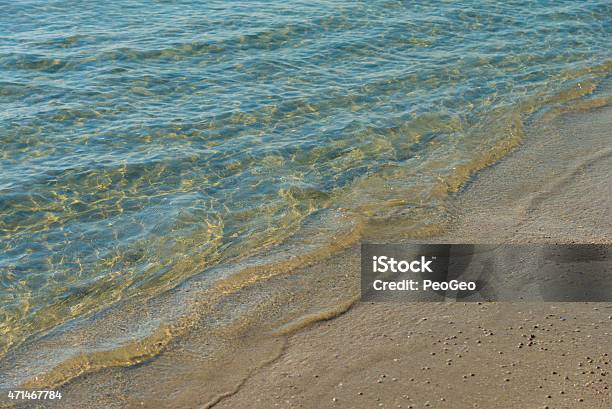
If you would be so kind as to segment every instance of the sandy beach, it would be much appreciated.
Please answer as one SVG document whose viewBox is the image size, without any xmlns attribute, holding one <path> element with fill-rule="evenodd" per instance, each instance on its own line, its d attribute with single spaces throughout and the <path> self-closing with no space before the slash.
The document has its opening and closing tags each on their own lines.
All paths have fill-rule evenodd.
<svg viewBox="0 0 612 409">
<path fill-rule="evenodd" d="M 31 385 L 57 385 L 66 399 L 44 407 L 93 407 L 292 408 L 590 408 L 608 408 L 612 402 L 609 380 L 612 306 L 607 303 L 421 303 L 397 304 L 359 303 L 359 248 L 355 244 L 326 260 L 240 288 L 225 297 L 217 315 L 190 322 L 183 335 L 163 344 L 158 355 L 128 364 L 97 366 L 94 357 L 76 363 L 82 374 L 67 382 L 51 377 L 33 381 Z M 522 146 L 493 166 L 484 169 L 447 202 L 453 218 L 447 233 L 429 238 L 428 242 L 515 243 L 610 243 L 612 228 L 610 219 L 612 187 L 608 180 L 612 162 L 609 144 L 612 110 L 602 99 L 599 107 L 585 112 L 569 111 L 530 128 Z"/>
<path fill-rule="evenodd" d="M 383 305 L 359 303 L 338 319 L 313 326 L 290 337 L 283 354 L 249 379 L 232 395 L 214 407 L 233 408 L 261 407 L 418 408 L 606 408 L 612 404 L 610 385 L 610 338 L 612 334 L 612 306 L 607 303 L 516 303 Z M 567 114 L 557 119 L 553 126 L 526 141 L 524 146 L 496 165 L 481 172 L 456 200 L 463 211 L 457 215 L 456 227 L 442 240 L 455 241 L 470 238 L 477 242 L 609 242 L 612 229 L 610 218 L 612 187 L 607 179 L 612 168 L 612 155 L 607 142 L 612 116 L 610 107 L 583 114 Z"/>
<path fill-rule="evenodd" d="M 222 408 L 276 407 L 291 408 L 335 407 L 342 408 L 545 408 L 605 408 L 610 406 L 609 367 L 610 309 L 605 306 L 553 304 L 549 305 L 495 304 L 484 305 L 470 304 L 421 305 L 417 306 L 359 305 L 348 313 L 328 323 L 318 325 L 290 338 L 287 348 L 278 360 L 262 369 L 244 383 L 235 394 L 214 406 Z"/>
<path fill-rule="evenodd" d="M 602 0 L 548 2 L 322 1 L 306 2 L 158 1 L 34 1 L 5 3 L 0 18 L 0 353 L 0 408 L 152 408 L 295 408 L 612 409 L 610 382 L 612 323 L 612 98 L 609 3 Z"/>
</svg>

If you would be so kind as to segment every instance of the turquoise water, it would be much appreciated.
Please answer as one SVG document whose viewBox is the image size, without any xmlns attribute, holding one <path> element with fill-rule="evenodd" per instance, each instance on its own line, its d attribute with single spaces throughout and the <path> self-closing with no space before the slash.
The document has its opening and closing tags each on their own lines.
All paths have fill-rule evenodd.
<svg viewBox="0 0 612 409">
<path fill-rule="evenodd" d="M 608 1 L 505 2 L 491 1 L 418 2 L 382 1 L 312 1 L 308 2 L 176 1 L 118 1 L 0 1 L 0 354 L 31 335 L 126 297 L 157 292 L 221 263 L 252 256 L 283 242 L 323 209 L 340 209 L 354 221 L 397 216 L 396 209 L 435 208 L 473 172 L 497 159 L 519 138 L 522 122 L 573 98 L 590 94 L 599 79 L 609 74 L 611 21 Z"/>
</svg>

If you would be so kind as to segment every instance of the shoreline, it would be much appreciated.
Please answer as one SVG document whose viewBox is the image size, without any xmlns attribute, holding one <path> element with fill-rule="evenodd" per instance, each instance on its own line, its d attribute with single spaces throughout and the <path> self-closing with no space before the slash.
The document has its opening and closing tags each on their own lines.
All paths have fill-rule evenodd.
<svg viewBox="0 0 612 409">
<path fill-rule="evenodd" d="M 351 408 L 389 407 L 486 408 L 494 407 L 517 408 L 533 407 L 606 408 L 612 403 L 611 385 L 608 379 L 610 360 L 607 349 L 612 331 L 612 306 L 607 303 L 450 303 L 390 304 L 360 303 L 333 322 L 316 324 L 292 336 L 282 356 L 244 383 L 238 392 L 214 407 L 224 408 L 269 407 L 316 407 Z M 612 108 L 608 106 L 585 113 L 565 113 L 545 133 L 541 127 L 539 137 L 527 138 L 524 145 L 497 164 L 478 173 L 464 190 L 454 198 L 459 209 L 453 229 L 438 239 L 444 242 L 460 242 L 468 237 L 476 242 L 501 241 L 520 243 L 541 242 L 572 242 L 609 243 L 612 239 L 612 226 L 608 216 L 611 209 L 612 186 L 606 180 L 612 161 L 612 152 L 605 144 L 605 135 L 612 125 Z M 563 166 L 545 167 L 542 163 L 555 163 Z M 585 191 L 590 193 L 590 201 L 583 201 Z M 475 208 L 484 199 L 488 206 Z"/>
<path fill-rule="evenodd" d="M 586 110 L 609 103 L 609 98 L 597 98 L 599 81 L 609 72 L 610 62 L 577 71 L 569 70 L 552 78 L 552 82 L 574 80 L 587 74 L 592 76 L 563 89 L 544 90 L 502 109 L 493 110 L 482 121 L 465 127 L 458 122 L 454 128 L 462 130 L 447 148 L 441 149 L 429 148 L 422 152 L 417 148 L 414 156 L 400 166 L 393 164 L 357 181 L 346 189 L 340 189 L 334 199 L 306 217 L 300 227 L 280 240 L 282 244 L 266 242 L 258 249 L 250 247 L 230 260 L 208 263 L 205 255 L 177 250 L 177 262 L 172 268 L 177 278 L 157 288 L 152 287 L 132 294 L 125 293 L 109 303 L 97 292 L 89 293 L 84 288 L 80 293 L 51 309 L 41 306 L 33 320 L 13 321 L 4 331 L 11 335 L 0 345 L 0 371 L 4 370 L 2 361 L 7 350 L 9 356 L 39 339 L 62 338 L 63 329 L 72 330 L 93 317 L 110 316 L 132 302 L 146 308 L 150 304 L 147 298 L 161 298 L 161 304 L 192 283 L 198 290 L 222 280 L 218 290 L 225 293 L 270 275 L 263 270 L 274 269 L 275 274 L 321 260 L 363 239 L 394 240 L 398 237 L 427 238 L 444 231 L 448 226 L 453 212 L 445 208 L 447 196 L 459 190 L 474 173 L 495 163 L 521 144 L 523 137 L 523 121 L 544 111 L 544 117 L 551 118 L 568 110 Z M 115 331 L 112 325 L 107 325 L 102 336 L 107 339 L 116 338 L 115 346 L 109 348 L 109 342 L 99 342 L 89 335 L 82 335 L 90 340 L 75 354 L 80 355 L 115 349 L 129 350 L 143 347 L 127 344 L 125 331 Z M 138 342 L 143 345 L 147 336 L 156 343 L 160 335 L 155 333 L 158 322 L 172 326 L 178 316 L 186 315 L 182 305 L 177 305 L 159 318 L 156 310 L 151 323 L 129 323 L 137 328 Z M 402 125 L 411 144 L 430 138 L 409 131 L 426 117 Z M 149 345 L 154 351 L 134 352 L 132 363 L 154 356 L 159 352 Z M 103 281 L 112 288 L 120 272 L 105 272 Z M 49 362 L 34 359 L 44 372 L 65 360 Z M 7 379 L 0 379 L 0 387 L 7 386 Z M 410 143 L 407 152 L 413 152 Z M 188 297 L 179 296 L 189 303 Z"/>
<path fill-rule="evenodd" d="M 362 332 L 376 331 L 376 322 L 385 323 L 385 317 L 392 313 L 405 314 L 408 309 L 417 321 L 435 316 L 463 315 L 463 328 L 474 330 L 469 323 L 503 321 L 503 307 L 492 304 L 487 308 L 461 304 L 460 313 L 454 311 L 453 304 L 432 304 L 412 306 L 391 306 L 354 304 L 358 288 L 359 254 L 356 245 L 335 254 L 333 260 L 297 269 L 290 275 L 283 274 L 235 292 L 222 301 L 227 307 L 220 316 L 207 317 L 199 311 L 199 318 L 187 323 L 184 337 L 170 337 L 166 342 L 161 330 L 161 354 L 149 359 L 145 354 L 140 362 L 103 368 L 86 374 L 90 361 L 77 362 L 85 373 L 59 388 L 72 399 L 62 403 L 79 407 L 95 407 L 103 402 L 109 407 L 168 407 L 184 405 L 188 407 L 250 407 L 261 388 L 270 388 L 269 398 L 274 397 L 275 382 L 266 382 L 271 377 L 279 378 L 297 362 L 310 361 L 317 352 L 322 354 L 318 361 L 332 361 L 338 357 L 307 348 L 314 342 L 333 347 L 358 338 Z M 583 138 L 570 140 L 576 145 L 559 147 L 545 137 L 526 137 L 523 145 L 496 164 L 477 173 L 465 188 L 448 201 L 453 227 L 449 232 L 430 241 L 455 242 L 494 240 L 512 242 L 552 241 L 610 242 L 610 226 L 601 226 L 602 214 L 608 205 L 606 191 L 600 189 L 594 201 L 599 207 L 583 202 L 581 192 L 605 179 L 610 152 L 605 145 L 584 156 L 587 160 L 571 162 L 578 149 L 594 150 L 593 137 L 605 143 L 605 131 L 609 128 L 610 106 L 583 113 L 563 113 L 546 132 L 554 132 L 567 128 Z M 335 390 L 337 385 L 319 385 L 306 402 L 316 402 L 325 407 L 342 407 L 352 402 Z M 575 216 L 580 216 L 581 229 L 560 226 L 555 217 L 568 206 L 573 207 Z M 575 311 L 582 321 L 603 320 L 588 306 Z M 349 352 L 355 358 L 371 346 L 366 341 L 348 343 Z M 555 160 L 559 167 L 534 166 L 528 169 L 522 169 L 527 160 L 538 160 L 543 164 Z M 304 395 L 310 388 L 312 379 L 304 378 L 298 389 Z M 385 357 L 384 349 L 394 344 L 386 341 L 378 346 L 375 355 Z M 424 349 L 428 340 L 421 339 L 409 348 Z M 285 401 L 279 396 L 277 400 L 259 402 L 261 407 Z M 469 406 L 452 406 L 449 400 L 434 403 L 441 407 L 473 407 Z M 395 336 L 406 335 L 405 328 L 394 328 Z M 551 185 L 542 184 L 551 174 L 557 177 Z M 514 313 L 514 319 L 524 311 L 519 303 Z M 288 407 L 310 407 L 303 403 L 288 404 Z M 429 357 L 424 355 L 419 358 L 426 368 Z M 338 369 L 328 368 L 324 371 L 346 371 L 345 365 Z M 601 334 L 595 331 L 590 334 L 594 342 Z M 204 382 L 207 386 L 206 392 L 196 389 Z M 587 127 L 596 127 L 595 132 L 588 136 Z M 211 325 L 215 319 L 228 326 Z M 169 401 L 167 397 L 177 393 L 177 400 Z M 533 313 L 530 320 L 545 319 Z M 448 334 L 441 330 L 436 335 L 443 338 Z M 362 401 L 365 406 L 382 402 Z M 390 385 L 387 394 L 394 394 L 394 387 Z M 248 312 L 242 317 L 234 309 Z M 496 310 L 494 320 L 489 316 L 491 310 Z M 234 362 L 234 356 L 240 356 L 242 362 Z M 326 321 L 341 315 L 341 320 Z M 296 389 L 294 385 L 282 393 Z M 522 200 L 515 200 L 518 191 Z M 564 307 L 551 305 L 552 310 Z M 523 383 L 530 379 L 525 373 Z M 469 319 L 470 313 L 479 318 Z"/>
</svg>

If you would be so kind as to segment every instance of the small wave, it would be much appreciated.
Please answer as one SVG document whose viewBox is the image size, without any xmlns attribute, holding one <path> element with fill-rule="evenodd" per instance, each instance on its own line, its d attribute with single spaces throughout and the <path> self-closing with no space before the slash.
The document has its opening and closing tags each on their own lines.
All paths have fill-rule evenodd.
<svg viewBox="0 0 612 409">
<path fill-rule="evenodd" d="M 71 64 L 67 61 L 59 58 L 47 57 L 41 55 L 27 54 L 15 54 L 6 56 L 0 57 L 0 66 L 10 69 L 19 69 L 55 73 L 64 69 Z"/>
</svg>

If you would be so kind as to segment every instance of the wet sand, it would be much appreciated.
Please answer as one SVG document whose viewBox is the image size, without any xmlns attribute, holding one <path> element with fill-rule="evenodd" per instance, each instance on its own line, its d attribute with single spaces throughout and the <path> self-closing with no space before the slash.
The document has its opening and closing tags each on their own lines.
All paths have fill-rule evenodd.
<svg viewBox="0 0 612 409">
<path fill-rule="evenodd" d="M 423 408 L 609 408 L 612 402 L 609 380 L 612 306 L 606 303 L 470 303 L 370 304 L 355 302 L 359 290 L 359 247 L 353 246 L 322 262 L 249 286 L 224 298 L 224 315 L 210 316 L 189 324 L 189 332 L 164 346 L 161 354 L 131 366 L 106 367 L 89 372 L 85 361 L 84 374 L 59 387 L 65 396 L 62 402 L 51 402 L 44 407 L 87 407 L 288 408 L 363 408 L 382 407 Z M 608 106 L 583 113 L 566 113 L 541 126 L 532 127 L 523 145 L 496 165 L 479 172 L 465 188 L 449 200 L 451 230 L 428 241 L 485 243 L 492 242 L 552 242 L 607 243 L 612 239 L 611 211 L 612 183 L 608 180 L 612 162 L 608 131 L 612 126 L 612 108 Z"/>
<path fill-rule="evenodd" d="M 562 408 L 607 408 L 611 405 L 609 384 L 611 320 L 612 309 L 597 305 L 541 304 L 528 305 L 492 303 L 488 304 L 361 305 L 333 321 L 315 326 L 291 338 L 282 356 L 275 362 L 255 374 L 234 394 L 214 407 L 225 408 L 307 408 L 326 407 L 349 408 Z"/>
</svg>

